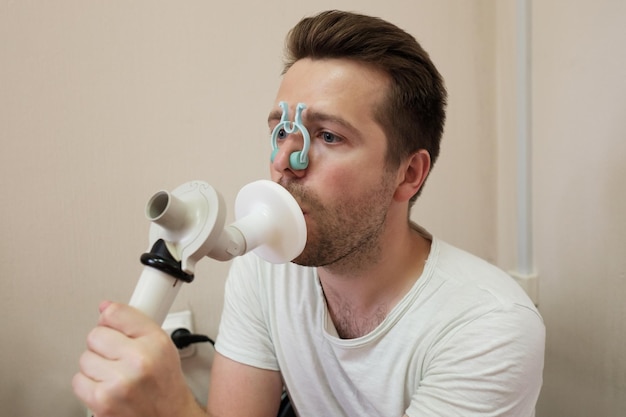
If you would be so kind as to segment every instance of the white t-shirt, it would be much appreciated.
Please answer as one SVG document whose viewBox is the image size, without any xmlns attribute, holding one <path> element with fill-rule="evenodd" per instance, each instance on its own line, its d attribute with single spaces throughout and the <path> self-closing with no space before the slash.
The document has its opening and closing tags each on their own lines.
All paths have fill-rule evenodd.
<svg viewBox="0 0 626 417">
<path fill-rule="evenodd" d="M 532 417 L 542 382 L 545 330 L 540 314 L 519 285 L 501 270 L 474 256 L 433 238 L 431 251 L 422 274 L 411 289 L 378 327 L 365 336 L 354 339 L 339 339 L 328 312 L 316 270 L 291 264 L 272 265 L 250 253 L 233 261 L 226 287 L 225 303 L 216 346 L 217 351 L 228 358 L 255 367 L 280 371 L 294 406 L 301 416 L 373 416 L 400 417 L 405 414 L 411 417 L 493 416 Z"/>
</svg>

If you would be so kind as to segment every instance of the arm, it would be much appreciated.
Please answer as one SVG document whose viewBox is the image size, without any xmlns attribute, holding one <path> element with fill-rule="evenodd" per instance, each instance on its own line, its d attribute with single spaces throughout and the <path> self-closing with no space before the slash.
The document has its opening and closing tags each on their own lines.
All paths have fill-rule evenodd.
<svg viewBox="0 0 626 417">
<path fill-rule="evenodd" d="M 216 353 L 211 371 L 211 378 L 208 405 L 209 414 L 224 417 L 246 416 L 251 417 L 273 417 L 277 415 L 283 386 L 280 373 L 276 371 L 257 368 L 239 363 Z"/>
<path fill-rule="evenodd" d="M 211 369 L 208 405 L 208 411 L 220 417 L 244 416 L 249 417 L 275 417 L 278 411 L 283 384 L 274 350 L 273 341 L 265 318 L 266 298 L 259 282 L 262 273 L 256 263 L 256 256 L 247 255 L 235 259 L 231 266 L 225 289 L 224 303 L 219 330 L 215 345 L 216 351 Z"/>
<path fill-rule="evenodd" d="M 87 340 L 87 349 L 82 355 L 79 362 L 80 369 L 71 382 L 75 393 L 98 417 L 136 417 L 140 416 L 161 417 L 181 416 L 192 417 L 207 416 L 206 412 L 199 407 L 187 385 L 183 375 L 177 350 L 165 332 L 155 323 L 139 311 L 127 305 L 105 302 L 100 305 L 100 315 L 97 325 L 89 334 Z"/>
</svg>

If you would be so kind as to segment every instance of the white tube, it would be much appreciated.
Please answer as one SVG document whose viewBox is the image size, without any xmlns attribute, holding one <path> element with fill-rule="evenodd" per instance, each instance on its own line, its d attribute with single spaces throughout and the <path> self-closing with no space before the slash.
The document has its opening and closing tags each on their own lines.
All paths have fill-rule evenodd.
<svg viewBox="0 0 626 417">
<path fill-rule="evenodd" d="M 213 246 L 211 251 L 206 255 L 218 261 L 227 261 L 237 256 L 242 255 L 247 252 L 247 247 L 246 240 L 240 231 L 231 225 L 225 228 L 223 232 Z"/>
<path fill-rule="evenodd" d="M 165 319 L 177 294 L 182 286 L 183 281 L 178 280 L 168 274 L 150 266 L 144 267 L 129 303 L 129 305 L 138 309 L 153 319 L 157 324 L 161 325 Z"/>
<path fill-rule="evenodd" d="M 264 244 L 272 244 L 276 237 L 273 238 L 272 234 L 278 235 L 278 224 L 280 224 L 280 219 L 273 219 L 269 208 L 259 207 L 256 210 L 237 220 L 232 226 L 241 232 L 245 238 L 246 248 L 246 252 L 256 248 Z"/>
<path fill-rule="evenodd" d="M 531 93 L 530 58 L 530 0 L 517 0 L 517 119 L 517 252 L 517 264 L 518 272 L 522 274 L 533 274 L 532 219 L 531 166 Z"/>
<path fill-rule="evenodd" d="M 149 220 L 169 230 L 180 230 L 185 227 L 188 219 L 189 211 L 184 202 L 175 196 L 165 191 L 160 191 L 151 198 L 146 206 L 146 215 Z"/>
</svg>

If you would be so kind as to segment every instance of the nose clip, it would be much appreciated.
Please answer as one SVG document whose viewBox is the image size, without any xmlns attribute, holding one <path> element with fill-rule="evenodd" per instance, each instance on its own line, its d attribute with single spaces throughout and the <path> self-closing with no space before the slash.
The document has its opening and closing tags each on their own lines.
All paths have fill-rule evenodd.
<svg viewBox="0 0 626 417">
<path fill-rule="evenodd" d="M 273 162 L 278 152 L 278 136 L 282 130 L 288 135 L 300 131 L 303 138 L 303 146 L 302 150 L 291 153 L 289 160 L 290 167 L 295 170 L 302 170 L 307 168 L 309 162 L 308 155 L 310 144 L 310 136 L 308 131 L 302 121 L 302 113 L 306 108 L 306 104 L 302 103 L 297 104 L 293 123 L 288 120 L 288 104 L 282 100 L 279 104 L 282 109 L 282 115 L 280 121 L 272 131 L 271 140 L 272 151 L 271 160 Z"/>
</svg>

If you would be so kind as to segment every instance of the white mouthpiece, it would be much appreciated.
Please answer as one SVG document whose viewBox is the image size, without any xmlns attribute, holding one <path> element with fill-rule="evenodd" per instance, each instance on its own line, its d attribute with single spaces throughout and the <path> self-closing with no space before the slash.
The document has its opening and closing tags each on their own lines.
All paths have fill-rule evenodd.
<svg viewBox="0 0 626 417">
<path fill-rule="evenodd" d="M 291 261 L 299 255 L 305 247 L 307 235 L 305 220 L 301 208 L 293 197 L 285 188 L 274 182 L 266 180 L 259 180 L 243 187 L 237 196 L 235 204 L 235 213 L 237 220 L 232 226 L 240 230 L 246 240 L 246 252 L 252 250 L 260 257 L 271 263 L 283 263 Z"/>
</svg>

